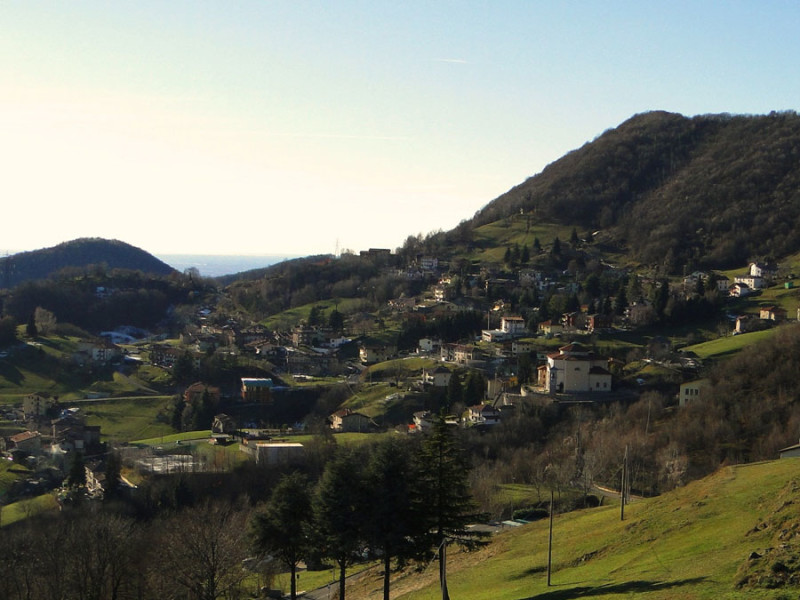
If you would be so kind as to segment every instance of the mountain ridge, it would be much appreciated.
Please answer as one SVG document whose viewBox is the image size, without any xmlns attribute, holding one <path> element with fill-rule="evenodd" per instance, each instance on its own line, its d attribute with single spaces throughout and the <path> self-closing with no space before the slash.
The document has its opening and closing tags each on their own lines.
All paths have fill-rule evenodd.
<svg viewBox="0 0 800 600">
<path fill-rule="evenodd" d="M 605 230 L 618 244 L 626 246 L 635 260 L 676 273 L 683 267 L 727 268 L 760 257 L 779 257 L 800 251 L 800 241 L 791 233 L 800 222 L 800 116 L 790 111 L 757 116 L 720 114 L 689 117 L 663 111 L 639 113 L 577 149 L 573 150 L 480 209 L 468 223 L 472 229 L 524 211 L 538 219 L 573 225 L 590 231 Z"/>
</svg>

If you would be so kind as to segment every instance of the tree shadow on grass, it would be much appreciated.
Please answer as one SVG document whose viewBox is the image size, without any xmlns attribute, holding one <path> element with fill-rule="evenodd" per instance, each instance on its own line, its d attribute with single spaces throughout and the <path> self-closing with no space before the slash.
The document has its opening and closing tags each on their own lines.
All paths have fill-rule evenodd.
<svg viewBox="0 0 800 600">
<path fill-rule="evenodd" d="M 694 578 L 663 582 L 657 581 L 637 580 L 626 582 L 594 586 L 585 586 L 556 589 L 525 598 L 519 600 L 567 600 L 577 598 L 585 598 L 616 594 L 631 594 L 661 591 L 688 585 L 694 585 L 705 581 L 705 577 Z"/>
<path fill-rule="evenodd" d="M 10 382 L 14 383 L 16 385 L 20 385 L 25 378 L 22 372 L 15 366 L 10 364 L 5 363 L 0 363 L 0 377 L 4 378 Z"/>
</svg>

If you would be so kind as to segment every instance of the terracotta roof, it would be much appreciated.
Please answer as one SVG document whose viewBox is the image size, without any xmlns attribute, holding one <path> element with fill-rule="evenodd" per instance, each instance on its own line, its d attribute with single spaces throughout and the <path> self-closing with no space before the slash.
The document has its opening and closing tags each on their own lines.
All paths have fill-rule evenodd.
<svg viewBox="0 0 800 600">
<path fill-rule="evenodd" d="M 10 441 L 16 444 L 41 436 L 39 432 L 25 431 L 10 437 Z"/>
</svg>

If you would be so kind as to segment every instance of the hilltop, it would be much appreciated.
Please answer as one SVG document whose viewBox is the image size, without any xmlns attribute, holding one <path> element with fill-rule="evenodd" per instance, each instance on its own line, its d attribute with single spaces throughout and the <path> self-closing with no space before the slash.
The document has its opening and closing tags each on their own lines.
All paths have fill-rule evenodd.
<svg viewBox="0 0 800 600">
<path fill-rule="evenodd" d="M 686 264 L 709 268 L 731 267 L 757 257 L 778 258 L 800 250 L 800 240 L 793 234 L 800 222 L 800 117 L 792 111 L 759 116 L 706 115 L 691 117 L 658 111 L 637 115 L 547 166 L 541 173 L 521 183 L 488 204 L 460 228 L 474 229 L 523 212 L 537 221 L 550 221 L 602 234 L 601 238 L 627 251 L 637 262 L 660 265 L 675 273 Z M 458 227 L 449 237 L 457 240 Z"/>
<path fill-rule="evenodd" d="M 135 270 L 154 275 L 169 275 L 174 269 L 147 252 L 124 242 L 99 238 L 81 238 L 59 244 L 54 247 L 19 253 L 6 257 L 0 258 L 0 287 L 11 288 L 25 281 L 47 278 L 66 268 L 84 269 L 92 265 L 102 265 L 107 269 L 122 269 Z"/>
</svg>

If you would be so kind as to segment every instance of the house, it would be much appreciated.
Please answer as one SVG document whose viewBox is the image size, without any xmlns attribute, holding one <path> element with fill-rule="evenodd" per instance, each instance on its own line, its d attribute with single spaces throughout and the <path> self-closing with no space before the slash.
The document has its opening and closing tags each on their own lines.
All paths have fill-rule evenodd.
<svg viewBox="0 0 800 600">
<path fill-rule="evenodd" d="M 512 337 L 523 336 L 526 332 L 526 326 L 523 317 L 519 316 L 505 316 L 501 318 L 501 329 L 507 336 Z"/>
<path fill-rule="evenodd" d="M 201 382 L 197 382 L 187 387 L 183 395 L 184 401 L 188 404 L 200 404 L 206 392 L 212 404 L 218 404 L 221 396 L 220 389 L 214 386 L 210 386 Z"/>
<path fill-rule="evenodd" d="M 546 320 L 538 324 L 538 332 L 543 335 L 548 336 L 560 335 L 563 331 L 563 326 L 559 323 L 555 323 L 550 320 Z"/>
<path fill-rule="evenodd" d="M 763 277 L 748 274 L 741 276 L 734 276 L 734 283 L 741 283 L 747 285 L 751 290 L 755 290 L 762 289 L 767 287 L 767 282 Z"/>
<path fill-rule="evenodd" d="M 586 319 L 586 315 L 580 311 L 572 311 L 574 312 L 562 313 L 561 322 L 565 329 L 581 329 L 585 327 Z"/>
<path fill-rule="evenodd" d="M 498 342 L 505 340 L 509 336 L 505 332 L 500 329 L 495 329 L 491 330 L 481 330 L 481 341 L 493 343 Z"/>
<path fill-rule="evenodd" d="M 271 392 L 273 387 L 273 381 L 269 378 L 241 378 L 241 393 L 243 402 L 252 403 L 268 402 L 271 398 Z"/>
<path fill-rule="evenodd" d="M 84 467 L 86 478 L 86 489 L 89 497 L 102 498 L 106 489 L 106 466 L 105 461 L 95 459 L 86 462 Z"/>
<path fill-rule="evenodd" d="M 237 430 L 237 425 L 235 420 L 228 415 L 222 413 L 215 416 L 211 428 L 212 433 L 229 434 L 234 434 Z"/>
<path fill-rule="evenodd" d="M 429 411 L 420 411 L 413 413 L 414 431 L 423 432 L 429 430 L 433 427 L 433 414 Z"/>
<path fill-rule="evenodd" d="M 423 383 L 427 385 L 431 385 L 438 388 L 444 388 L 448 386 L 453 373 L 444 366 L 439 366 L 431 371 L 424 369 L 423 372 Z"/>
<path fill-rule="evenodd" d="M 757 326 L 756 319 L 752 315 L 745 314 L 736 317 L 734 331 L 734 335 L 745 333 L 757 330 Z"/>
<path fill-rule="evenodd" d="M 749 296 L 752 292 L 752 288 L 748 284 L 741 282 L 736 281 L 729 289 L 729 295 L 732 297 L 744 297 Z"/>
<path fill-rule="evenodd" d="M 183 357 L 188 353 L 192 360 L 194 368 L 199 369 L 201 365 L 202 354 L 191 352 L 184 348 L 168 346 L 160 344 L 157 344 L 150 347 L 149 352 L 151 364 L 166 367 L 173 367 Z"/>
<path fill-rule="evenodd" d="M 369 344 L 360 346 L 359 353 L 360 361 L 365 364 L 372 364 L 385 361 L 389 359 L 394 355 L 396 351 L 394 347 L 385 345 Z"/>
<path fill-rule="evenodd" d="M 608 361 L 606 357 L 597 356 L 590 350 L 576 342 L 559 348 L 559 352 L 548 354 L 545 368 L 539 370 L 539 384 L 551 393 L 564 393 L 611 392 L 612 376 L 607 369 Z"/>
<path fill-rule="evenodd" d="M 467 415 L 467 419 L 470 423 L 482 425 L 494 425 L 500 422 L 500 412 L 491 405 L 487 404 L 479 404 L 468 408 Z"/>
<path fill-rule="evenodd" d="M 715 276 L 716 280 L 716 288 L 718 292 L 727 293 L 730 287 L 730 280 L 727 276 L 719 274 Z"/>
<path fill-rule="evenodd" d="M 375 426 L 374 422 L 367 416 L 346 408 L 334 412 L 330 417 L 331 429 L 338 432 L 367 432 L 372 430 Z"/>
<path fill-rule="evenodd" d="M 474 346 L 470 345 L 457 344 L 454 349 L 453 356 L 454 363 L 462 364 L 466 364 L 474 360 L 477 360 L 480 356 L 478 348 Z"/>
<path fill-rule="evenodd" d="M 780 307 L 770 306 L 765 307 L 761 307 L 759 313 L 759 318 L 763 320 L 780 321 L 785 320 L 787 315 L 787 311 Z"/>
<path fill-rule="evenodd" d="M 429 338 L 421 338 L 418 343 L 418 353 L 434 353 L 439 351 L 441 347 L 441 341 Z"/>
<path fill-rule="evenodd" d="M 777 274 L 777 268 L 773 265 L 757 262 L 751 262 L 748 267 L 748 275 L 761 278 L 770 282 Z"/>
<path fill-rule="evenodd" d="M 613 326 L 613 317 L 610 315 L 595 313 L 586 316 L 586 328 L 589 333 L 602 330 L 609 329 Z"/>
<path fill-rule="evenodd" d="M 59 446 L 66 451 L 73 451 L 84 452 L 88 449 L 97 448 L 100 443 L 100 426 L 90 426 L 85 424 L 85 420 L 82 414 L 76 411 L 70 412 L 64 411 L 60 417 L 51 421 L 51 433 L 53 446 Z"/>
<path fill-rule="evenodd" d="M 427 271 L 436 271 L 439 266 L 439 261 L 437 257 L 427 256 L 422 256 L 419 260 L 419 265 L 422 270 Z"/>
<path fill-rule="evenodd" d="M 455 297 L 455 289 L 448 285 L 438 285 L 433 288 L 433 294 L 436 301 L 442 302 L 447 301 Z"/>
<path fill-rule="evenodd" d="M 120 347 L 113 343 L 110 339 L 104 337 L 100 337 L 89 341 L 79 341 L 77 348 L 77 352 L 85 356 L 92 362 L 98 364 L 105 364 L 122 355 L 122 351 Z"/>
<path fill-rule="evenodd" d="M 38 454 L 41 450 L 41 433 L 34 431 L 26 431 L 10 436 L 7 446 L 9 450 L 17 450 L 32 454 Z"/>
<path fill-rule="evenodd" d="M 534 351 L 535 347 L 534 342 L 530 340 L 522 339 L 517 339 L 511 342 L 511 352 L 512 356 L 517 356 L 529 353 Z"/>
<path fill-rule="evenodd" d="M 292 345 L 295 347 L 306 346 L 311 345 L 316 332 L 314 328 L 302 325 L 297 325 L 292 331 Z"/>
<path fill-rule="evenodd" d="M 26 420 L 38 419 L 45 416 L 51 409 L 57 400 L 57 397 L 51 397 L 47 392 L 38 392 L 26 395 L 23 400 L 23 413 Z"/>
<path fill-rule="evenodd" d="M 708 379 L 700 379 L 682 383 L 679 388 L 679 406 L 684 407 L 688 402 L 702 399 L 704 390 L 710 386 L 710 383 Z"/>
</svg>

